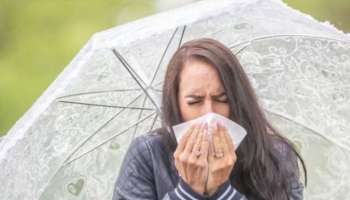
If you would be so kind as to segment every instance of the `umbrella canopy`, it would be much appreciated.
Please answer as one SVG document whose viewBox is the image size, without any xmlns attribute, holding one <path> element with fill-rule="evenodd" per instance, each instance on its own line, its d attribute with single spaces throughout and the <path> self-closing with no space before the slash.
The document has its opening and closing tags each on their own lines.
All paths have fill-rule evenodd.
<svg viewBox="0 0 350 200">
<path fill-rule="evenodd" d="M 95 34 L 74 59 L 30 109 L 15 125 L 2 140 L 0 146 L 0 180 L 2 184 L 0 191 L 3 199 L 111 199 L 114 184 L 124 155 L 132 139 L 140 134 L 144 134 L 160 126 L 161 87 L 167 64 L 171 56 L 183 42 L 200 37 L 208 37 L 216 39 L 229 46 L 238 57 L 253 84 L 266 115 L 278 129 L 295 143 L 305 159 L 309 174 L 309 182 L 305 194 L 306 199 L 344 199 L 350 194 L 350 138 L 348 134 L 350 130 L 350 36 L 342 33 L 330 25 L 320 23 L 310 17 L 288 7 L 278 0 L 224 0 L 214 1 L 206 0 L 149 17 L 102 32 Z"/>
</svg>

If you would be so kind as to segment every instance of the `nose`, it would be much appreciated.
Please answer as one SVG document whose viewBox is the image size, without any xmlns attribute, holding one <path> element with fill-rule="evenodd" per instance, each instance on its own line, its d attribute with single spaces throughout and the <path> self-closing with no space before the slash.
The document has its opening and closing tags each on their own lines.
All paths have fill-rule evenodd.
<svg viewBox="0 0 350 200">
<path fill-rule="evenodd" d="M 211 112 L 214 112 L 213 102 L 210 100 L 206 100 L 203 106 L 202 111 L 202 115 L 204 115 Z"/>
</svg>

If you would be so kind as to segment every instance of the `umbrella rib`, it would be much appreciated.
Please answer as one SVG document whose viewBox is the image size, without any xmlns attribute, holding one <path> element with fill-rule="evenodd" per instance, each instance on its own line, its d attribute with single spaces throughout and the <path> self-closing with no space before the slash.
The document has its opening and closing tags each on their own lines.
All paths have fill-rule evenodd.
<svg viewBox="0 0 350 200">
<path fill-rule="evenodd" d="M 77 160 L 87 154 L 96 149 L 100 147 L 111 140 L 123 134 L 129 130 L 134 126 L 140 123 L 141 123 L 152 116 L 153 115 L 157 113 L 155 112 L 152 113 L 141 119 L 136 122 L 120 132 L 117 133 L 111 136 L 97 145 L 91 149 L 76 157 L 75 158 L 64 163 L 63 166 L 64 166 L 68 165 L 76 160 Z"/>
<path fill-rule="evenodd" d="M 165 56 L 173 40 L 175 35 L 179 28 L 177 27 L 173 33 L 172 34 L 162 55 L 160 60 L 154 73 L 152 79 L 150 83 L 151 86 L 153 82 L 154 81 L 157 74 L 160 68 L 161 64 L 162 63 Z"/>
<path fill-rule="evenodd" d="M 94 94 L 104 93 L 113 92 L 123 92 L 136 91 L 140 91 L 140 89 L 136 88 L 134 89 L 124 89 L 108 90 L 96 91 L 90 92 L 86 92 L 71 94 L 63 96 L 57 97 L 56 100 L 59 99 L 70 97 L 77 96 L 85 95 Z"/>
<path fill-rule="evenodd" d="M 63 166 L 65 166 L 65 164 L 71 157 L 75 152 L 79 150 L 80 147 L 84 145 L 87 141 L 95 135 L 101 130 L 110 122 L 121 113 L 121 112 L 126 109 L 123 109 L 120 111 L 110 119 L 106 122 L 92 134 L 87 137 L 89 138 L 87 138 L 78 145 L 75 148 L 70 154 L 63 162 L 62 164 L 57 170 L 52 177 L 51 176 L 49 183 L 54 178 Z M 138 95 L 134 100 L 129 103 L 129 105 L 136 101 L 141 95 L 142 97 L 142 93 Z"/>
<path fill-rule="evenodd" d="M 58 102 L 65 103 L 75 104 L 84 105 L 100 107 L 104 107 L 117 108 L 134 109 L 141 110 L 153 110 L 155 109 L 141 107 L 137 107 L 121 106 L 108 105 L 100 104 L 86 103 L 82 102 L 72 101 L 59 100 Z"/>
<path fill-rule="evenodd" d="M 236 55 L 237 55 L 247 48 L 250 44 L 251 46 L 251 42 L 247 42 L 249 43 L 247 44 L 238 50 L 235 54 Z"/>
<path fill-rule="evenodd" d="M 113 53 L 118 59 L 122 64 L 127 71 L 128 71 L 138 84 L 139 86 L 143 88 L 142 83 L 141 85 L 140 80 L 143 84 L 144 85 L 148 85 L 145 82 L 140 76 L 130 65 L 122 55 L 117 51 L 113 48 L 112 51 Z"/>
<path fill-rule="evenodd" d="M 294 121 L 288 117 L 283 115 L 276 112 L 270 111 L 266 109 L 264 109 L 265 111 L 280 117 L 288 121 L 290 121 L 303 127 L 313 133 L 324 139 L 329 142 L 334 144 L 340 147 L 345 150 L 350 152 L 350 149 L 342 144 L 336 141 L 335 141 L 329 137 L 320 133 L 319 133 L 313 129 L 309 127 L 308 126 L 296 121 Z"/>
<path fill-rule="evenodd" d="M 83 146 L 86 142 L 100 131 L 108 124 L 113 120 L 121 113 L 126 109 L 124 108 L 123 108 L 112 117 L 108 120 L 102 125 L 94 132 L 90 135 L 83 141 L 78 145 L 77 145 L 67 158 L 66 158 L 64 162 L 65 162 L 70 159 L 70 158 L 75 152 L 79 150 L 79 148 Z M 142 93 L 140 94 L 127 105 L 129 105 L 133 103 L 141 96 L 142 96 Z"/>
<path fill-rule="evenodd" d="M 141 88 L 143 91 L 147 96 L 150 100 L 156 109 L 159 114 L 160 112 L 160 110 L 153 98 L 152 98 L 148 92 L 139 81 L 136 76 L 138 76 L 135 72 L 135 74 L 132 72 L 133 70 L 129 64 L 127 62 L 122 56 L 122 55 L 118 53 L 114 48 L 112 51 L 113 53 L 120 61 L 125 68 L 130 74 Z M 141 80 L 142 82 L 142 79 Z"/>
<path fill-rule="evenodd" d="M 315 38 L 331 40 L 336 41 L 350 43 L 350 41 L 333 38 L 329 37 L 321 36 L 315 36 L 304 34 L 277 34 L 275 35 L 267 35 L 254 38 L 250 39 L 251 40 L 244 41 L 234 44 L 230 45 L 229 48 L 232 49 L 238 46 L 242 45 L 246 43 L 248 43 L 248 46 L 251 42 L 255 41 L 259 41 L 260 40 L 273 38 L 277 37 L 292 36 L 292 37 L 297 36 L 308 38 Z"/>
<path fill-rule="evenodd" d="M 153 129 L 157 119 L 158 119 L 158 114 L 156 114 L 156 116 L 153 121 L 150 129 L 149 130 L 150 133 Z"/>
<path fill-rule="evenodd" d="M 185 31 L 187 27 L 188 26 L 184 25 L 183 28 L 179 43 L 178 48 L 180 48 L 182 44 L 185 32 Z"/>
<path fill-rule="evenodd" d="M 138 126 L 138 123 L 135 127 L 134 132 L 132 138 L 133 140 L 134 138 L 135 137 Z M 145 103 L 147 99 L 147 98 L 145 95 L 142 105 L 143 108 L 145 105 Z M 142 115 L 143 111 L 143 110 L 141 110 L 138 117 L 138 119 L 139 121 Z"/>
<path fill-rule="evenodd" d="M 162 84 L 163 82 L 164 81 L 159 81 L 159 82 L 154 84 L 154 86 L 157 86 Z"/>
<path fill-rule="evenodd" d="M 162 92 L 162 90 L 160 89 L 154 89 L 154 91 L 158 92 Z"/>
</svg>

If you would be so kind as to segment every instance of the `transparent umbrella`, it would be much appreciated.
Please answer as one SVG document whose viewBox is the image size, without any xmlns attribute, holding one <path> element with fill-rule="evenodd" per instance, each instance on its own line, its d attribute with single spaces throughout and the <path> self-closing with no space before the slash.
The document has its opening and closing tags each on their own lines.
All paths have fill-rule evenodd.
<svg viewBox="0 0 350 200">
<path fill-rule="evenodd" d="M 0 192 L 5 199 L 111 199 L 114 184 L 124 155 L 132 139 L 140 134 L 144 134 L 160 126 L 161 87 L 167 63 L 174 52 L 183 42 L 200 37 L 210 37 L 218 40 L 229 46 L 238 57 L 254 86 L 266 115 L 279 130 L 294 142 L 305 159 L 309 174 L 308 187 L 305 192 L 305 199 L 345 199 L 349 195 L 350 183 L 350 138 L 348 134 L 350 130 L 350 89 L 350 37 L 328 24 L 320 23 L 310 17 L 292 9 L 277 0 L 239 0 L 235 1 L 227 0 L 213 1 L 207 0 L 162 13 L 95 34 L 70 64 L 24 116 L 14 126 L 0 143 L 0 178 L 2 185 Z"/>
</svg>

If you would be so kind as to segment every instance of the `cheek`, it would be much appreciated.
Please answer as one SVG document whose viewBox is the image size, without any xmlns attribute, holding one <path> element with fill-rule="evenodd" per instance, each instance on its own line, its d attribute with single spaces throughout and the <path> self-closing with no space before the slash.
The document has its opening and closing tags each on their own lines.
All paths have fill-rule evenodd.
<svg viewBox="0 0 350 200">
<path fill-rule="evenodd" d="M 200 106 L 198 106 L 188 105 L 185 99 L 179 99 L 179 105 L 180 113 L 182 117 L 183 121 L 188 121 L 194 119 L 201 116 L 201 111 Z"/>
<path fill-rule="evenodd" d="M 195 106 L 186 105 L 188 104 L 185 102 L 181 103 L 180 101 L 180 111 L 183 121 L 188 121 L 196 118 L 200 116 L 200 109 L 199 109 Z"/>
<path fill-rule="evenodd" d="M 229 104 L 224 104 L 220 103 L 219 105 L 218 103 L 215 109 L 215 112 L 227 118 L 229 118 L 230 114 L 230 109 Z"/>
</svg>

